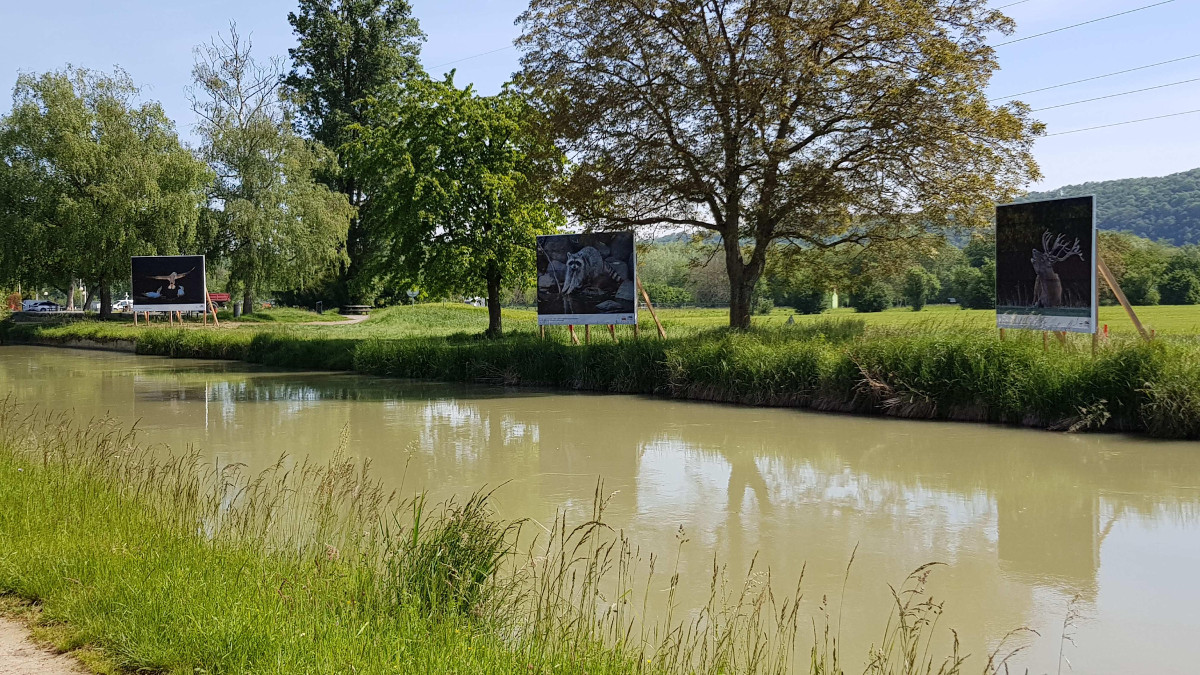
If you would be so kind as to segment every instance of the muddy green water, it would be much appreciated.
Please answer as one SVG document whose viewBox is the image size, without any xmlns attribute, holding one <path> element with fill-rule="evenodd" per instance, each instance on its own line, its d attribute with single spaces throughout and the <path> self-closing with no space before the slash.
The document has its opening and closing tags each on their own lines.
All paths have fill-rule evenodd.
<svg viewBox="0 0 1200 675">
<path fill-rule="evenodd" d="M 109 414 L 138 425 L 147 441 L 200 448 L 208 457 L 262 468 L 282 454 L 327 458 L 346 434 L 352 455 L 370 458 L 379 477 L 406 492 L 424 488 L 437 498 L 503 483 L 496 500 L 502 515 L 548 522 L 560 508 L 580 519 L 589 512 L 597 477 L 615 492 L 607 518 L 645 549 L 673 559 L 680 526 L 688 539 L 680 559 L 685 605 L 703 602 L 714 556 L 739 577 L 755 555 L 781 588 L 790 588 L 805 563 L 805 608 L 814 613 L 826 593 L 835 617 L 841 604 L 843 637 L 851 665 L 863 662 L 867 647 L 883 633 L 891 585 L 927 561 L 948 563 L 931 577 L 930 588 L 946 607 L 942 625 L 957 631 L 978 672 L 984 655 L 1013 628 L 1030 627 L 1041 633 L 1015 661 L 1016 671 L 1059 672 L 1062 646 L 1061 673 L 1192 673 L 1200 669 L 1200 443 L 1165 443 L 1113 435 L 1069 435 L 977 425 L 898 421 L 639 398 L 473 387 L 336 374 L 268 371 L 240 364 L 32 347 L 0 347 L 0 396 L 11 392 L 20 402 L 73 411 L 80 418 Z M 1061 641 L 1068 601 L 1077 596 L 1082 618 L 1070 630 L 1075 644 Z M 839 601 L 844 569 L 858 546 L 844 601 Z"/>
</svg>

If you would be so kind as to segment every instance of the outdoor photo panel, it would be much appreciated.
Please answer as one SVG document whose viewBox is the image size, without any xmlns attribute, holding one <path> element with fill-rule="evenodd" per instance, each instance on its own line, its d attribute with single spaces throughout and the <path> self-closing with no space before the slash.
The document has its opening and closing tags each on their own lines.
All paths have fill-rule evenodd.
<svg viewBox="0 0 1200 675">
<path fill-rule="evenodd" d="M 206 280 L 205 275 L 205 257 L 200 255 L 185 255 L 181 256 L 139 256 L 131 258 L 133 311 L 205 311 Z"/>
<path fill-rule="evenodd" d="M 636 299 L 634 238 L 632 231 L 541 236 L 537 238 L 538 325 L 636 324 Z"/>
<path fill-rule="evenodd" d="M 997 326 L 1006 328 L 1093 333 L 1096 329 L 1096 253 L 1095 198 L 1087 196 L 997 206 L 996 219 L 996 282 Z"/>
</svg>

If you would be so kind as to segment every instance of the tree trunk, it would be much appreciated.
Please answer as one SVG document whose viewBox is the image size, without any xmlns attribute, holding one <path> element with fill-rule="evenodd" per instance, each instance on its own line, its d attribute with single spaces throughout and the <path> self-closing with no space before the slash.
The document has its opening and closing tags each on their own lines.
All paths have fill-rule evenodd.
<svg viewBox="0 0 1200 675">
<path fill-rule="evenodd" d="M 498 270 L 490 269 L 487 276 L 487 299 L 489 323 L 486 335 L 493 338 L 501 336 L 502 332 L 500 295 L 501 287 L 501 278 Z"/>
<path fill-rule="evenodd" d="M 254 313 L 255 306 L 254 303 L 254 298 L 252 292 L 248 291 L 243 293 L 242 314 L 250 314 Z"/>
<path fill-rule="evenodd" d="M 111 288 L 107 280 L 102 280 L 98 283 L 100 300 L 99 316 L 102 320 L 110 317 L 112 313 L 112 295 Z"/>
<path fill-rule="evenodd" d="M 95 297 L 96 291 L 95 284 L 89 283 L 86 289 L 83 311 L 88 311 Z"/>
<path fill-rule="evenodd" d="M 739 243 L 735 237 L 723 237 L 727 273 L 730 283 L 730 303 L 729 326 L 734 329 L 747 330 L 751 327 L 751 298 L 761 270 L 757 270 L 743 261 Z"/>
</svg>

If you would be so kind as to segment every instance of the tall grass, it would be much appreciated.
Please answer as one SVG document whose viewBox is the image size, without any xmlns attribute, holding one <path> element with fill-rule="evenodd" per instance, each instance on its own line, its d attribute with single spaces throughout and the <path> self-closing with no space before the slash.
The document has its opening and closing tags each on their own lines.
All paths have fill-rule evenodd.
<svg viewBox="0 0 1200 675">
<path fill-rule="evenodd" d="M 445 334 L 468 311 L 458 307 L 395 308 L 354 327 L 293 326 L 269 329 L 203 330 L 162 327 L 140 329 L 85 322 L 51 327 L 0 325 L 0 339 L 7 342 L 136 339 L 139 354 L 239 359 L 268 365 L 308 369 L 349 370 L 385 376 L 585 390 L 919 418 L 993 422 L 1073 431 L 1096 430 L 1141 432 L 1168 438 L 1200 438 L 1200 342 L 1181 338 L 1159 339 L 1149 345 L 1128 336 L 1105 341 L 1095 356 L 1086 335 L 1044 345 L 1040 335 L 1016 330 L 1003 342 L 992 332 L 937 319 L 914 328 L 894 325 L 873 326 L 860 318 L 830 318 L 759 327 L 745 333 L 697 326 L 672 331 L 668 340 L 624 334 L 618 342 L 599 330 L 589 345 L 572 345 L 563 329 L 550 331 L 544 340 L 532 331 L 517 331 L 493 341 L 468 333 Z"/>
<path fill-rule="evenodd" d="M 486 492 L 431 508 L 422 495 L 400 500 L 371 477 L 369 467 L 346 460 L 344 444 L 328 464 L 315 465 L 285 457 L 265 472 L 249 477 L 239 465 L 202 464 L 195 454 L 176 455 L 138 445 L 134 432 L 102 419 L 79 427 L 62 415 L 31 413 L 6 400 L 0 402 L 0 593 L 39 603 L 41 621 L 58 625 L 66 647 L 99 646 L 111 662 L 130 671 L 254 673 L 340 672 L 603 673 L 841 673 L 848 660 L 827 617 L 800 617 L 800 588 L 781 593 L 764 570 L 733 580 L 714 562 L 708 604 L 691 613 L 675 602 L 682 578 L 604 522 L 605 493 L 598 484 L 592 518 L 573 526 L 561 515 L 548 531 L 522 536 L 521 524 L 496 517 Z M 879 645 L 855 661 L 872 673 L 963 672 L 966 658 L 928 653 L 941 609 L 924 591 L 925 568 L 897 594 L 897 606 Z M 670 593 L 664 615 L 649 609 L 651 589 L 665 572 Z M 798 635 L 810 622 L 815 632 L 809 659 L 796 659 Z M 973 668 L 995 673 L 998 658 Z M 818 624 L 826 626 L 823 644 L 815 635 Z"/>
</svg>

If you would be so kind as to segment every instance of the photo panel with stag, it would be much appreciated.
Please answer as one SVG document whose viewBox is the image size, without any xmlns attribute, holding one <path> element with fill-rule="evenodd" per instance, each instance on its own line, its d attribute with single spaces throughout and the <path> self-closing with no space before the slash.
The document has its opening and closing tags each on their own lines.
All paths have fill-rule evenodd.
<svg viewBox="0 0 1200 675">
<path fill-rule="evenodd" d="M 1012 204 L 996 207 L 996 299 L 998 327 L 1023 329 L 1093 333 L 1096 329 L 1096 265 L 1095 198 L 1087 196 Z"/>
</svg>

